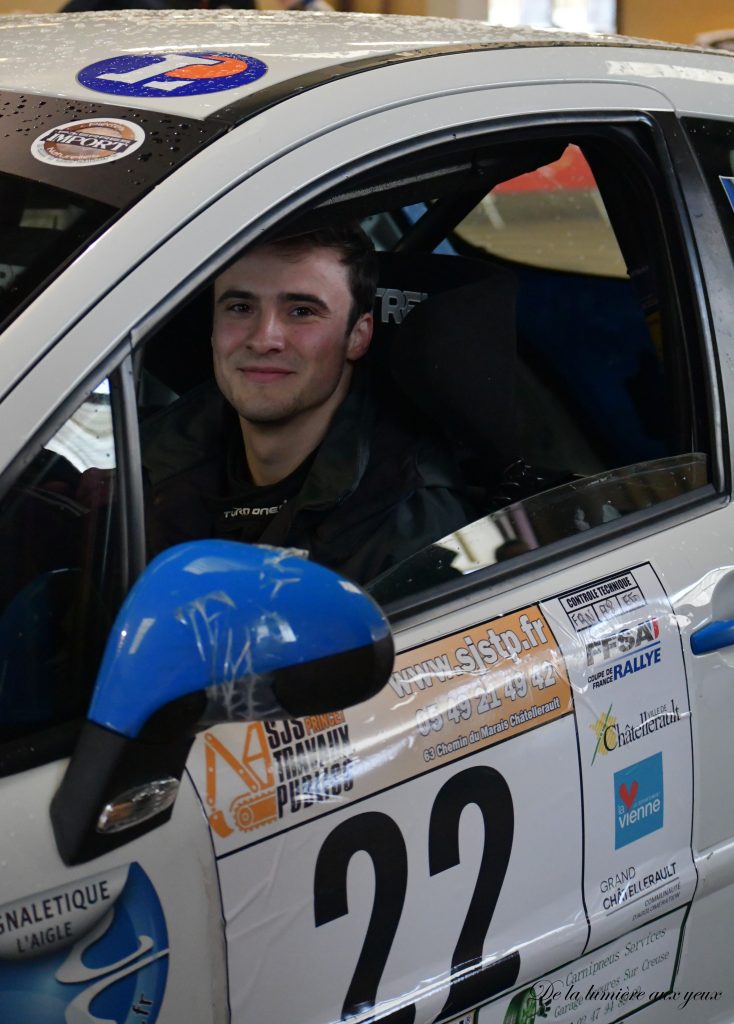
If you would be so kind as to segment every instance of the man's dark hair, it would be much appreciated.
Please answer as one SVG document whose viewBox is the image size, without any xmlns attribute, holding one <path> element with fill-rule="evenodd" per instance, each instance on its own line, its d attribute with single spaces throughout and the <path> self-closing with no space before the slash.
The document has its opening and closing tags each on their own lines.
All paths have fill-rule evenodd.
<svg viewBox="0 0 734 1024">
<path fill-rule="evenodd" d="M 268 244 L 290 251 L 298 252 L 315 247 L 331 248 L 337 251 L 343 264 L 347 269 L 352 302 L 347 328 L 348 334 L 361 315 L 372 311 L 378 279 L 378 263 L 374 245 L 357 221 L 330 225 L 310 230 L 301 234 L 272 239 Z"/>
</svg>

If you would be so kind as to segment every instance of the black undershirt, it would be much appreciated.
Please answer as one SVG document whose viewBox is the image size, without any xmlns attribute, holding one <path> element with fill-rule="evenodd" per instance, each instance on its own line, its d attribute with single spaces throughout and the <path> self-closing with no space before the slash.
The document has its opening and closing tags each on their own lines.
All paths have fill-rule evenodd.
<svg viewBox="0 0 734 1024">
<path fill-rule="evenodd" d="M 238 422 L 235 429 L 229 432 L 222 476 L 221 494 L 207 496 L 207 503 L 214 515 L 215 535 L 220 538 L 256 543 L 282 506 L 298 494 L 315 458 L 315 451 L 287 477 L 272 485 L 258 486 L 253 483 L 250 475 Z"/>
</svg>

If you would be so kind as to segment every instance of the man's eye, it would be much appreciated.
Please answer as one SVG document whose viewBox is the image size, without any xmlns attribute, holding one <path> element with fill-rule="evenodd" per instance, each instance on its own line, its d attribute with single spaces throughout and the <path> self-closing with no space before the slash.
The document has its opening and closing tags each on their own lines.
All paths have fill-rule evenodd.
<svg viewBox="0 0 734 1024">
<path fill-rule="evenodd" d="M 291 315 L 297 318 L 307 318 L 316 315 L 315 310 L 310 307 L 304 306 L 293 307 L 291 311 Z"/>
<path fill-rule="evenodd" d="M 250 312 L 252 307 L 249 303 L 241 302 L 237 302 L 231 304 L 228 308 L 229 312 L 240 313 L 246 313 Z"/>
</svg>

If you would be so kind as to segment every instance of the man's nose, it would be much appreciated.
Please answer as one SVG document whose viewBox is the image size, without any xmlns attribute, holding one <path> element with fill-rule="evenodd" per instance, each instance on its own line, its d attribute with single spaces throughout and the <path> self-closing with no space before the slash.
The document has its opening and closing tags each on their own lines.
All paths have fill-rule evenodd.
<svg viewBox="0 0 734 1024">
<path fill-rule="evenodd" d="M 276 311 L 263 310 L 257 320 L 247 339 L 248 346 L 254 351 L 261 352 L 276 350 L 282 350 L 285 344 L 285 331 L 281 319 Z"/>
</svg>

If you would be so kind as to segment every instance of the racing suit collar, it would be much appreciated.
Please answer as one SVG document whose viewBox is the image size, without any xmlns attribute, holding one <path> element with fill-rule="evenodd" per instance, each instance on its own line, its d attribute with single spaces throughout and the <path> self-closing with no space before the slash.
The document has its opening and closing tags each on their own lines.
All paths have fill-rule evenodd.
<svg viewBox="0 0 734 1024">
<path fill-rule="evenodd" d="M 370 452 L 369 440 L 374 411 L 369 399 L 368 370 L 356 364 L 349 393 L 335 414 L 325 437 L 317 452 L 315 460 L 299 494 L 288 507 L 291 514 L 307 510 L 322 510 L 340 503 L 355 491 L 366 469 Z"/>
</svg>

